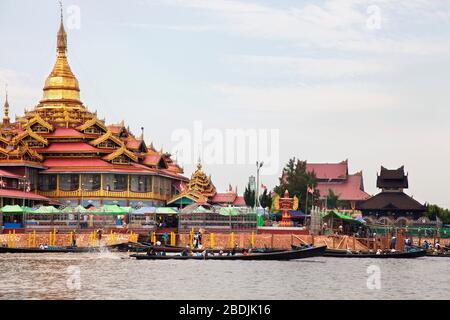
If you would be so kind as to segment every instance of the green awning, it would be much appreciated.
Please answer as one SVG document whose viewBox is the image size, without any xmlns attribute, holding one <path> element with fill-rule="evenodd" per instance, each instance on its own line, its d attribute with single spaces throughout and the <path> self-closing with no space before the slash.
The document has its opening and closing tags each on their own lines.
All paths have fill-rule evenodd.
<svg viewBox="0 0 450 320">
<path fill-rule="evenodd" d="M 18 205 L 7 205 L 2 208 L 1 211 L 4 214 L 19 214 L 29 212 L 31 209 L 27 207 L 22 207 Z"/>
<path fill-rule="evenodd" d="M 36 210 L 32 211 L 30 211 L 30 214 L 38 215 L 41 214 L 60 214 L 61 212 L 61 211 L 52 206 L 42 206 Z"/>
<path fill-rule="evenodd" d="M 182 205 L 189 205 L 195 203 L 195 201 L 194 200 L 189 198 L 190 197 L 183 196 L 185 197 L 182 197 L 171 203 L 169 204 Z"/>
<path fill-rule="evenodd" d="M 127 209 L 120 207 L 116 205 L 105 205 L 100 208 L 89 211 L 88 212 L 95 215 L 97 214 L 101 215 L 122 215 L 127 214 L 129 213 Z"/>
<path fill-rule="evenodd" d="M 161 207 L 156 209 L 156 214 L 177 214 L 178 212 L 174 208 L 166 207 Z"/>
<path fill-rule="evenodd" d="M 219 214 L 225 216 L 239 216 L 240 214 L 240 213 L 236 208 L 230 207 L 224 207 L 219 210 Z"/>
<path fill-rule="evenodd" d="M 327 213 L 321 218 L 328 218 L 332 217 L 334 218 L 341 219 L 350 223 L 362 224 L 362 222 L 351 217 L 342 213 L 337 212 L 333 211 L 331 211 Z"/>
<path fill-rule="evenodd" d="M 87 209 L 80 205 L 76 207 L 70 207 L 70 206 L 65 208 L 60 212 L 64 213 L 84 213 L 88 211 Z"/>
</svg>

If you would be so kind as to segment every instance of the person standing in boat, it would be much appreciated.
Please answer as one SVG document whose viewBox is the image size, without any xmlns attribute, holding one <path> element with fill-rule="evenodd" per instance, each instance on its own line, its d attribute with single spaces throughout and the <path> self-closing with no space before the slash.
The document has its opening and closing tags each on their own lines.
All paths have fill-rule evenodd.
<svg viewBox="0 0 450 320">
<path fill-rule="evenodd" d="M 197 249 L 199 245 L 199 236 L 198 231 L 196 234 L 195 232 L 193 243 L 194 244 L 194 248 Z"/>
<path fill-rule="evenodd" d="M 101 245 L 102 235 L 102 230 L 100 229 L 97 230 L 97 235 L 98 245 Z"/>
<path fill-rule="evenodd" d="M 396 249 L 396 238 L 394 235 L 391 239 L 390 248 L 391 249 Z"/>
<path fill-rule="evenodd" d="M 202 245 L 202 234 L 201 230 L 199 230 L 198 235 L 198 244 L 201 245 Z"/>
<path fill-rule="evenodd" d="M 165 232 L 162 237 L 163 238 L 164 246 L 167 246 L 169 238 L 169 234 L 168 236 L 167 232 Z"/>
<path fill-rule="evenodd" d="M 77 245 L 76 246 L 77 239 L 77 235 L 75 231 L 73 231 L 72 240 L 72 247 L 76 247 Z"/>
</svg>

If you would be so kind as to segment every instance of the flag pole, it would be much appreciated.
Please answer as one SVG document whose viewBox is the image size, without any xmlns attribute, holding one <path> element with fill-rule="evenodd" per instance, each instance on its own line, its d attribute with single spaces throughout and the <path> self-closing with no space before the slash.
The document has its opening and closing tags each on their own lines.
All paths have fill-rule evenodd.
<svg viewBox="0 0 450 320">
<path fill-rule="evenodd" d="M 308 200 L 309 186 L 307 185 L 306 201 L 305 208 L 305 215 L 307 215 L 308 209 Z M 305 218 L 306 220 L 306 217 Z"/>
</svg>

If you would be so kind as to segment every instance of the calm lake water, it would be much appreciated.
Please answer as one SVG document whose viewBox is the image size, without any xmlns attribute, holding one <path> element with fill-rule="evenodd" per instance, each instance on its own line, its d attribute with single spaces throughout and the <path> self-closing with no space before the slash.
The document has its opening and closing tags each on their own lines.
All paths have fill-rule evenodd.
<svg viewBox="0 0 450 320">
<path fill-rule="evenodd" d="M 0 254 L 0 299 L 199 299 L 450 299 L 450 258 L 422 258 L 410 260 L 389 260 L 318 258 L 294 261 L 267 262 L 249 261 L 138 261 L 131 259 L 124 253 L 101 253 L 97 254 Z M 373 280 L 369 289 L 367 284 L 369 276 Z"/>
</svg>

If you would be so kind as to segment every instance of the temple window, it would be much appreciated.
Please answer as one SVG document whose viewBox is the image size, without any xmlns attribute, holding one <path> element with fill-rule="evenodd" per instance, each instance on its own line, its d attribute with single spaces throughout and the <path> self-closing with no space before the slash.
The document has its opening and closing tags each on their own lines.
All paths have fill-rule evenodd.
<svg viewBox="0 0 450 320">
<path fill-rule="evenodd" d="M 166 195 L 170 195 L 171 193 L 171 181 L 168 179 L 166 179 L 165 188 L 165 193 Z"/>
<path fill-rule="evenodd" d="M 128 177 L 129 176 L 125 175 L 105 174 L 107 175 L 103 175 L 103 186 L 104 190 L 109 191 L 126 191 L 128 188 Z"/>
<path fill-rule="evenodd" d="M 118 157 L 113 160 L 112 159 L 112 163 L 119 164 L 129 164 L 130 162 L 129 158 L 123 155 L 122 155 Z"/>
<path fill-rule="evenodd" d="M 60 177 L 59 185 L 59 189 L 63 191 L 74 191 L 79 189 L 79 183 L 80 179 L 79 175 L 75 174 L 61 174 Z"/>
<path fill-rule="evenodd" d="M 164 186 L 166 181 L 165 180 L 167 179 L 161 178 L 160 179 L 160 185 L 159 192 L 160 194 L 164 194 Z"/>
<path fill-rule="evenodd" d="M 101 175 L 99 174 L 83 174 L 82 177 L 82 190 L 87 191 L 96 191 L 100 190 L 101 186 Z"/>
<path fill-rule="evenodd" d="M 130 186 L 130 190 L 133 192 L 151 192 L 152 190 L 152 177 L 150 176 L 142 176 L 132 175 L 130 181 L 131 185 Z"/>
<path fill-rule="evenodd" d="M 84 130 L 84 133 L 91 134 L 102 134 L 105 132 L 102 129 L 97 126 L 92 126 Z"/>
<path fill-rule="evenodd" d="M 117 149 L 118 146 L 116 144 L 109 140 L 107 140 L 103 142 L 98 145 L 98 148 L 107 149 Z"/>
<path fill-rule="evenodd" d="M 40 191 L 55 191 L 57 187 L 57 176 L 55 175 L 49 175 L 45 174 L 43 175 L 39 175 L 38 182 L 38 187 Z"/>
<path fill-rule="evenodd" d="M 49 131 L 49 129 L 39 124 L 36 124 L 31 127 L 31 129 L 32 131 L 38 133 L 48 133 Z"/>
<path fill-rule="evenodd" d="M 159 192 L 160 188 L 159 190 L 160 178 L 156 176 L 154 178 L 154 191 L 155 193 L 159 193 Z"/>
</svg>

